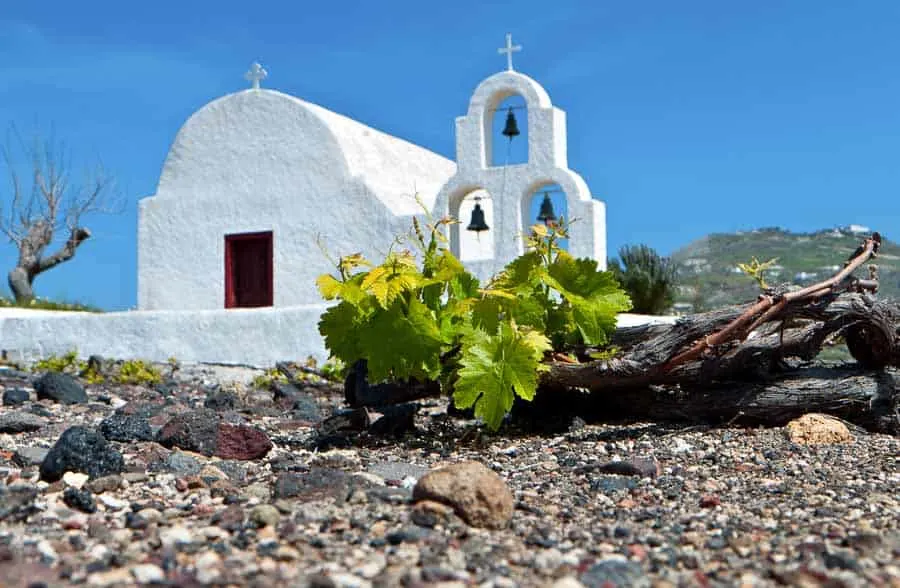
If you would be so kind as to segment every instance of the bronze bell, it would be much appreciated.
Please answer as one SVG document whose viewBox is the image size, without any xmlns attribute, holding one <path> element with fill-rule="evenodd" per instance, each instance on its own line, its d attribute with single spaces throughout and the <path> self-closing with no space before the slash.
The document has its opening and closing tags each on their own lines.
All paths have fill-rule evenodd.
<svg viewBox="0 0 900 588">
<path fill-rule="evenodd" d="M 520 135 L 520 131 L 518 129 L 517 122 L 511 106 L 508 110 L 505 127 L 501 134 L 508 137 L 511 141 L 513 137 Z"/>
<path fill-rule="evenodd" d="M 553 205 L 548 193 L 544 191 L 544 197 L 540 207 L 539 213 L 536 220 L 543 222 L 544 224 L 548 224 L 557 220 L 557 217 L 553 208 Z"/>
<path fill-rule="evenodd" d="M 470 223 L 467 228 L 468 231 L 481 232 L 489 230 L 489 226 L 486 224 L 484 212 L 479 203 L 476 203 L 472 211 Z"/>
</svg>

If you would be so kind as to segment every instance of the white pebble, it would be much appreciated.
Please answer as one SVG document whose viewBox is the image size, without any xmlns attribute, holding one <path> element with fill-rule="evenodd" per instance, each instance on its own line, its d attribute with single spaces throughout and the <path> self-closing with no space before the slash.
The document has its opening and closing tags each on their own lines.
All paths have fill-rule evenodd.
<svg viewBox="0 0 900 588">
<path fill-rule="evenodd" d="M 369 581 L 347 573 L 336 573 L 329 576 L 330 580 L 337 586 L 341 588 L 370 588 L 373 584 Z"/>
<path fill-rule="evenodd" d="M 174 526 L 160 532 L 160 540 L 164 547 L 172 547 L 179 543 L 191 543 L 193 539 L 191 531 L 187 528 L 183 526 Z"/>
<path fill-rule="evenodd" d="M 557 580 L 557 581 L 552 584 L 552 588 L 582 588 L 585 586 L 573 576 L 567 576 Z"/>
<path fill-rule="evenodd" d="M 137 582 L 142 584 L 161 583 L 165 580 L 165 573 L 159 566 L 152 564 L 141 564 L 131 568 L 131 572 Z"/>
<path fill-rule="evenodd" d="M 221 559 L 219 555 L 212 551 L 206 551 L 197 558 L 194 563 L 196 570 L 196 577 L 199 582 L 203 584 L 209 584 L 215 582 L 219 579 L 221 563 Z"/>
<path fill-rule="evenodd" d="M 684 440 L 678 437 L 674 437 L 674 444 L 671 450 L 675 453 L 687 453 L 693 451 L 695 448 Z"/>
<path fill-rule="evenodd" d="M 119 510 L 123 509 L 130 504 L 126 501 L 118 499 L 106 494 L 101 494 L 98 498 L 106 507 L 112 510 Z"/>
<path fill-rule="evenodd" d="M 552 570 L 559 567 L 562 559 L 562 555 L 558 549 L 554 548 L 550 548 L 538 552 L 534 558 L 534 567 L 539 570 Z"/>
<path fill-rule="evenodd" d="M 38 551 L 41 555 L 49 560 L 54 561 L 58 560 L 58 554 L 48 540 L 42 539 L 37 543 L 36 547 Z"/>
<path fill-rule="evenodd" d="M 89 476 L 83 473 L 67 471 L 63 474 L 62 480 L 66 485 L 80 490 L 88 480 Z"/>
<path fill-rule="evenodd" d="M 101 544 L 97 544 L 90 549 L 88 553 L 91 559 L 96 561 L 101 560 L 105 558 L 109 552 L 109 550 L 106 546 Z"/>
<path fill-rule="evenodd" d="M 354 574 L 359 576 L 368 580 L 374 579 L 385 568 L 386 562 L 385 556 L 377 552 L 370 560 L 364 563 L 353 570 Z"/>
</svg>

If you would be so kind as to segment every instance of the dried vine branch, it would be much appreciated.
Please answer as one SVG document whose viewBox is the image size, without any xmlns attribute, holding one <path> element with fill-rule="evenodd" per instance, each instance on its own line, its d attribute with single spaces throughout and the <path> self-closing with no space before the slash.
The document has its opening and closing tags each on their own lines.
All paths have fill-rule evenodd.
<svg viewBox="0 0 900 588">
<path fill-rule="evenodd" d="M 744 337 L 764 324 L 777 319 L 791 303 L 812 300 L 833 292 L 857 269 L 870 259 L 876 255 L 881 243 L 880 234 L 876 232 L 862 244 L 852 256 L 843 269 L 828 279 L 796 291 L 783 293 L 773 296 L 768 294 L 761 296 L 759 301 L 744 312 L 720 331 L 705 337 L 688 350 L 677 355 L 667 362 L 663 369 L 669 371 L 682 364 L 697 358 L 708 348 L 725 343 L 731 340 Z"/>
</svg>

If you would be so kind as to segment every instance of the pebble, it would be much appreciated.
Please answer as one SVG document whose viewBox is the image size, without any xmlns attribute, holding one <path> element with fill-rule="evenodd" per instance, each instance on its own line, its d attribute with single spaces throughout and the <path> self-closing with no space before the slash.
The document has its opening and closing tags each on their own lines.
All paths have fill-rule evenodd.
<svg viewBox="0 0 900 588">
<path fill-rule="evenodd" d="M 170 453 L 165 459 L 165 468 L 170 472 L 180 476 L 194 475 L 200 473 L 202 466 L 199 460 L 195 457 L 184 452 L 176 450 Z"/>
<path fill-rule="evenodd" d="M 40 468 L 40 478 L 48 482 L 56 482 L 68 471 L 85 473 L 91 478 L 120 473 L 124 468 L 123 456 L 101 435 L 93 429 L 83 426 L 73 426 L 64 431 L 48 453 Z"/>
<path fill-rule="evenodd" d="M 158 566 L 154 564 L 141 564 L 131 567 L 130 572 L 136 581 L 141 584 L 163 583 L 165 580 L 165 572 Z"/>
<path fill-rule="evenodd" d="M 191 531 L 189 528 L 179 525 L 161 530 L 159 536 L 162 546 L 171 548 L 178 544 L 187 544 L 193 542 L 193 536 Z"/>
<path fill-rule="evenodd" d="M 71 507 L 86 513 L 94 513 L 97 509 L 96 502 L 91 492 L 86 490 L 81 490 L 75 487 L 68 487 L 63 494 L 63 500 L 67 506 Z"/>
<path fill-rule="evenodd" d="M 119 499 L 107 494 L 103 494 L 98 497 L 100 502 L 110 510 L 121 510 L 129 506 L 129 504 L 127 501 Z"/>
<path fill-rule="evenodd" d="M 203 584 L 210 584 L 216 582 L 220 576 L 221 558 L 215 551 L 205 551 L 193 562 L 196 569 L 196 573 L 197 581 Z"/>
<path fill-rule="evenodd" d="M 79 404 L 88 402 L 86 393 L 84 388 L 75 378 L 68 374 L 50 371 L 43 374 L 40 378 L 35 381 L 34 386 L 38 400 L 48 400 L 64 404 Z"/>
<path fill-rule="evenodd" d="M 248 519 L 259 527 L 270 526 L 275 526 L 280 519 L 281 515 L 276 507 L 270 504 L 263 504 L 255 506 L 250 512 Z"/>
<path fill-rule="evenodd" d="M 46 425 L 46 419 L 35 414 L 27 412 L 7 412 L 5 413 L 0 413 L 0 433 L 15 434 L 37 431 Z"/>
<path fill-rule="evenodd" d="M 86 474 L 78 472 L 70 472 L 65 473 L 62 478 L 63 483 L 68 486 L 78 489 L 84 488 L 85 483 L 91 478 Z"/>
<path fill-rule="evenodd" d="M 29 400 L 29 392 L 22 388 L 11 388 L 3 391 L 2 402 L 4 406 L 20 406 Z"/>
<path fill-rule="evenodd" d="M 573 576 L 566 576 L 558 579 L 551 585 L 551 588 L 583 588 L 586 586 Z"/>
<path fill-rule="evenodd" d="M 49 448 L 37 447 L 19 447 L 13 455 L 13 462 L 21 467 L 38 466 L 43 462 L 49 452 Z"/>
<path fill-rule="evenodd" d="M 133 578 L 129 569 L 125 568 L 116 568 L 106 571 L 93 573 L 89 574 L 86 581 L 89 586 L 97 586 L 101 587 L 114 586 L 125 586 L 133 584 Z"/>
<path fill-rule="evenodd" d="M 44 539 L 38 541 L 36 547 L 41 556 L 46 559 L 49 563 L 53 563 L 58 559 L 58 555 L 56 550 L 50 542 Z"/>
<path fill-rule="evenodd" d="M 450 465 L 430 471 L 419 479 L 413 491 L 413 500 L 430 500 L 450 505 L 464 519 L 472 526 L 497 529 L 506 527 L 512 515 L 514 503 L 512 495 L 507 485 L 497 474 L 477 461 L 469 461 Z"/>
<path fill-rule="evenodd" d="M 272 492 L 268 486 L 264 484 L 253 484 L 243 489 L 243 495 L 249 498 L 255 499 L 259 501 L 268 501 L 272 496 Z M 278 497 L 277 491 L 276 493 L 275 497 Z"/>
<path fill-rule="evenodd" d="M 140 517 L 149 523 L 160 523 L 163 519 L 163 513 L 157 509 L 150 507 L 142 508 L 135 514 Z"/>
<path fill-rule="evenodd" d="M 105 492 L 111 492 L 118 489 L 123 484 L 123 477 L 119 475 L 110 475 L 108 476 L 104 476 L 87 481 L 86 486 L 87 489 L 96 494 L 101 494 Z"/>
<path fill-rule="evenodd" d="M 120 409 L 102 421 L 99 426 L 100 432 L 109 440 L 125 442 L 142 441 L 154 441 L 156 436 L 154 429 L 149 420 L 153 413 L 157 411 L 158 407 L 148 405 L 141 407 L 135 407 L 132 413 Z"/>
</svg>

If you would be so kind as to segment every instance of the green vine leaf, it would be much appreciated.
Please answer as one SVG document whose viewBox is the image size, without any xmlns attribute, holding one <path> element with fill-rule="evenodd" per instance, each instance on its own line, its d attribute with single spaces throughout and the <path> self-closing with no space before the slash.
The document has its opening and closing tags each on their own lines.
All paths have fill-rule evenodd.
<svg viewBox="0 0 900 588">
<path fill-rule="evenodd" d="M 521 330 L 513 323 L 501 323 L 498 335 L 492 335 L 481 329 L 471 329 L 463 338 L 463 351 L 454 390 L 454 402 L 459 409 L 475 406 L 475 413 L 492 430 L 497 430 L 512 406 L 515 394 L 530 401 L 536 392 L 539 373 L 549 368 L 541 363 L 544 352 L 550 349 L 549 339 L 534 330 Z"/>
<path fill-rule="evenodd" d="M 584 258 L 576 259 L 564 252 L 560 252 L 548 269 L 547 282 L 569 302 L 573 309 L 573 319 L 586 344 L 591 345 L 603 345 L 607 343 L 611 334 L 615 330 L 617 313 L 631 309 L 631 301 L 621 289 L 612 273 L 598 270 L 596 260 Z"/>
<path fill-rule="evenodd" d="M 496 290 L 503 290 L 513 293 L 531 290 L 540 285 L 542 260 L 541 255 L 535 251 L 531 251 L 524 254 L 507 264 L 501 272 L 494 278 L 489 287 Z"/>
<path fill-rule="evenodd" d="M 347 363 L 351 363 L 364 357 L 364 352 L 359 343 L 359 331 L 365 319 L 364 314 L 360 306 L 343 300 L 338 304 L 326 310 L 321 317 L 319 323 L 319 331 L 324 337 L 326 346 L 330 351 L 332 355 Z"/>
<path fill-rule="evenodd" d="M 440 370 L 440 356 L 442 345 L 442 336 L 432 312 L 422 303 L 413 298 L 405 312 L 401 302 L 396 302 L 385 311 L 373 313 L 372 317 L 361 326 L 358 332 L 359 345 L 365 352 L 361 357 L 367 358 L 370 382 L 377 382 L 389 379 L 405 380 L 411 378 L 422 380 L 438 377 Z"/>
<path fill-rule="evenodd" d="M 399 254 L 391 253 L 383 264 L 372 269 L 364 278 L 361 285 L 362 289 L 370 292 L 375 296 L 382 308 L 388 309 L 399 296 L 405 292 L 412 291 L 420 285 L 421 275 L 418 271 L 414 259 L 410 253 Z"/>
<path fill-rule="evenodd" d="M 332 300 L 340 296 L 343 287 L 343 283 L 330 274 L 321 274 L 316 281 L 317 287 L 322 296 L 325 300 Z"/>
</svg>

